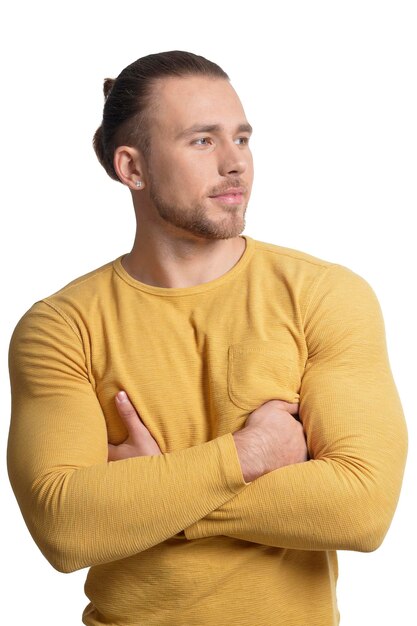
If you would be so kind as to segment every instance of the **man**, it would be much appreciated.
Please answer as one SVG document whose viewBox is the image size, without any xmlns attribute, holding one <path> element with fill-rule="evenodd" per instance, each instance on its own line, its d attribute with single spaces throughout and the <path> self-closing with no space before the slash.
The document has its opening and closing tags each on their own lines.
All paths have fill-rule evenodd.
<svg viewBox="0 0 417 626">
<path fill-rule="evenodd" d="M 156 625 L 332 626 L 340 622 L 335 595 L 338 549 L 369 551 L 378 548 L 389 527 L 398 499 L 406 455 L 406 432 L 401 407 L 388 363 L 382 318 L 376 298 L 365 281 L 344 267 L 241 235 L 253 180 L 253 166 L 249 143 L 251 129 L 238 97 L 222 69 L 202 57 L 177 51 L 146 56 L 124 69 L 115 81 L 106 79 L 103 121 L 93 140 L 98 157 L 110 176 L 130 188 L 137 220 L 137 232 L 132 252 L 77 280 L 33 306 L 19 322 L 11 342 L 10 359 L 13 407 L 9 444 L 9 470 L 13 488 L 33 538 L 55 568 L 67 572 L 90 566 L 85 589 L 90 601 L 83 615 L 84 624 Z"/>
</svg>

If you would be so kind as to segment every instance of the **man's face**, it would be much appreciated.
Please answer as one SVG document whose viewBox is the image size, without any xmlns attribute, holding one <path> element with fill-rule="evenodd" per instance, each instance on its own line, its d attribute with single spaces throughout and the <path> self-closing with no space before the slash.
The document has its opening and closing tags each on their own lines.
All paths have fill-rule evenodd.
<svg viewBox="0 0 417 626">
<path fill-rule="evenodd" d="M 148 172 L 147 181 L 151 206 L 164 221 L 198 237 L 208 239 L 225 239 L 238 236 L 245 228 L 244 218 L 251 191 L 253 179 L 253 164 L 251 152 L 248 145 L 251 129 L 237 94 L 226 79 L 196 76 L 181 78 L 169 78 L 159 81 L 153 91 L 155 109 L 151 111 L 149 125 L 151 153 L 147 162 Z"/>
</svg>

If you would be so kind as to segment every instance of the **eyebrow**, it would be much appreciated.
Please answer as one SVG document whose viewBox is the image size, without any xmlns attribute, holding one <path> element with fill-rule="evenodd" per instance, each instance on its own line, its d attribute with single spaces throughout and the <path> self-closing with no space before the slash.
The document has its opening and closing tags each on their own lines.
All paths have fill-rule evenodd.
<svg viewBox="0 0 417 626">
<path fill-rule="evenodd" d="M 196 124 L 181 131 L 176 137 L 176 139 L 180 139 L 198 133 L 208 133 L 219 132 L 223 130 L 222 126 L 218 124 Z M 237 127 L 236 132 L 244 132 L 252 134 L 253 130 L 252 126 L 248 123 L 242 123 Z"/>
</svg>

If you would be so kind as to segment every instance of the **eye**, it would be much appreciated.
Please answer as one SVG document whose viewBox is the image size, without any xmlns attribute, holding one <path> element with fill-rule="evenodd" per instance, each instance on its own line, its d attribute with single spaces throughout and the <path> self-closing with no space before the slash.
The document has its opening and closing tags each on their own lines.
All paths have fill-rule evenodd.
<svg viewBox="0 0 417 626">
<path fill-rule="evenodd" d="M 240 137 L 235 141 L 238 142 L 242 142 L 238 145 L 247 145 L 249 142 L 249 137 Z"/>
<path fill-rule="evenodd" d="M 193 144 L 205 146 L 206 145 L 210 145 L 207 143 L 211 141 L 212 140 L 208 137 L 203 137 L 194 141 Z"/>
</svg>

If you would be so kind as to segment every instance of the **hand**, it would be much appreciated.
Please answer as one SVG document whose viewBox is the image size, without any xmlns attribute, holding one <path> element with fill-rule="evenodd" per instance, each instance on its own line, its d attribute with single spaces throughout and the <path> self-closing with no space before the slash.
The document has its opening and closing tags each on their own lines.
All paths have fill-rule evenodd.
<svg viewBox="0 0 417 626">
<path fill-rule="evenodd" d="M 149 431 L 143 423 L 127 395 L 123 390 L 116 395 L 115 400 L 118 412 L 128 432 L 128 437 L 124 442 L 118 445 L 108 444 L 108 461 L 115 461 L 140 456 L 150 456 L 162 454 L 161 450 Z"/>
<path fill-rule="evenodd" d="M 296 418 L 298 411 L 298 404 L 292 404 L 278 400 L 272 400 L 263 404 L 249 415 L 243 428 L 233 434 L 245 482 L 250 482 L 269 472 L 287 465 L 308 461 L 307 447 L 302 425 Z"/>
</svg>

